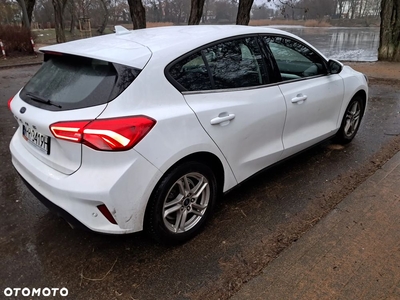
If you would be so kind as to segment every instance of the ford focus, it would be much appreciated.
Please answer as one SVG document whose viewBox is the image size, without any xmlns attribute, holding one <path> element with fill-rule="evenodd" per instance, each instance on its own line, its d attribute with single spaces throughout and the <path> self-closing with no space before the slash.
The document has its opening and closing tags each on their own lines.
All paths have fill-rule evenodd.
<svg viewBox="0 0 400 300">
<path fill-rule="evenodd" d="M 181 243 L 198 234 L 212 214 L 214 206 L 219 197 L 253 175 L 278 162 L 327 139 L 333 139 L 338 143 L 349 143 L 357 133 L 367 105 L 368 93 L 367 78 L 349 67 L 327 58 L 307 42 L 292 34 L 271 28 L 240 26 L 176 26 L 129 31 L 118 25 L 114 34 L 80 40 L 41 48 L 45 60 L 39 70 L 17 94 L 9 100 L 8 106 L 19 125 L 10 143 L 13 165 L 27 186 L 38 199 L 73 225 L 108 234 L 125 234 L 144 230 L 156 240 L 166 243 Z"/>
</svg>

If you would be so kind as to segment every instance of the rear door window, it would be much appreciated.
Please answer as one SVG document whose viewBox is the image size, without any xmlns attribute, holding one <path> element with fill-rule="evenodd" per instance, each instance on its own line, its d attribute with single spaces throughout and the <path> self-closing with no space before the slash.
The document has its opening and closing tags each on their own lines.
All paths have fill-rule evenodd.
<svg viewBox="0 0 400 300">
<path fill-rule="evenodd" d="M 255 38 L 242 38 L 237 40 L 227 41 L 210 47 L 204 50 L 214 83 L 214 89 L 226 89 L 257 86 L 266 82 L 262 55 Z"/>
<path fill-rule="evenodd" d="M 112 100 L 116 97 L 131 84 L 138 75 L 140 70 L 134 68 L 100 60 L 70 55 L 49 55 L 47 54 L 43 65 L 22 90 L 20 94 L 21 98 L 26 102 L 32 105 L 49 110 L 65 110 L 89 107 L 106 103 Z"/>
<path fill-rule="evenodd" d="M 209 46 L 185 57 L 177 61 L 167 68 L 167 75 L 173 78 L 172 82 L 180 91 L 199 91 L 221 89 L 229 89 L 259 86 L 270 82 L 265 64 L 263 55 L 255 37 L 248 37 L 225 41 Z"/>
</svg>

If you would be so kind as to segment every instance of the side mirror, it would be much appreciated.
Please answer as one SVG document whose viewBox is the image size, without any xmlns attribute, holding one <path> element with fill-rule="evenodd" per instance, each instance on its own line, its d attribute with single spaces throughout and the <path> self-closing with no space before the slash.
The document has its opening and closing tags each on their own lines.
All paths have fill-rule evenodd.
<svg viewBox="0 0 400 300">
<path fill-rule="evenodd" d="M 330 59 L 328 62 L 328 72 L 331 74 L 338 74 L 342 71 L 343 67 L 343 64 L 340 62 L 336 60 Z"/>
</svg>

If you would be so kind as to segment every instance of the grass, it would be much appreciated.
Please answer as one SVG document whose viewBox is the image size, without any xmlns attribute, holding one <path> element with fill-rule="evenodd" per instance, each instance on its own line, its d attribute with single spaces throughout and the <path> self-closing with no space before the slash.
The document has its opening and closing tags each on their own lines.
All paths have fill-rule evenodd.
<svg viewBox="0 0 400 300">
<path fill-rule="evenodd" d="M 329 27 L 332 25 L 331 24 L 325 21 L 321 20 L 292 20 L 274 19 L 272 20 L 266 19 L 262 20 L 250 20 L 250 21 L 249 25 L 254 26 L 264 26 L 285 25 L 293 25 L 309 27 Z"/>
</svg>

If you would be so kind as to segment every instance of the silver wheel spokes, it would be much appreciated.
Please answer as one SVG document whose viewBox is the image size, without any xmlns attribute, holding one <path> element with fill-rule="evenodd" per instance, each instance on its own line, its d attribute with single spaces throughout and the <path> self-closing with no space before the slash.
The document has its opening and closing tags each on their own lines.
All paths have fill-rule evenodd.
<svg viewBox="0 0 400 300">
<path fill-rule="evenodd" d="M 358 102 L 354 102 L 352 106 L 347 109 L 345 120 L 344 134 L 349 137 L 351 137 L 356 131 L 358 127 L 360 119 L 361 110 L 360 106 Z"/>
<path fill-rule="evenodd" d="M 175 233 L 180 233 L 188 231 L 196 225 L 202 218 L 207 208 L 210 197 L 210 188 L 207 179 L 199 173 L 193 173 L 189 173 L 183 176 L 176 181 L 168 192 L 163 207 L 163 219 L 164 223 L 169 230 Z"/>
</svg>

